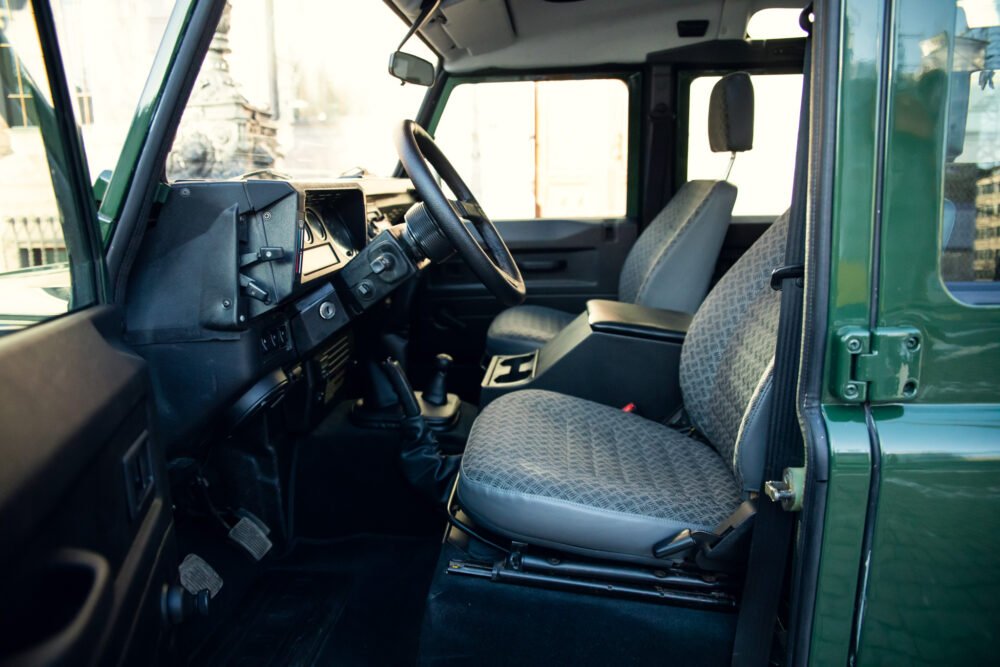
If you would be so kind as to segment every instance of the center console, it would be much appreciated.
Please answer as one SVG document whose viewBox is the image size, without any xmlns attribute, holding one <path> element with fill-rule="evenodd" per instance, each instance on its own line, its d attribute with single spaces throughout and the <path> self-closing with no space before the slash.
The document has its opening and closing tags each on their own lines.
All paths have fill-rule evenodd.
<svg viewBox="0 0 1000 667">
<path fill-rule="evenodd" d="M 538 351 L 526 354 L 492 357 L 481 386 L 481 406 L 511 391 L 529 388 L 550 390 L 617 407 L 632 405 L 640 415 L 657 421 L 672 416 L 682 405 L 678 376 L 681 349 L 692 315 L 606 300 L 591 300 L 583 313 Z"/>
</svg>

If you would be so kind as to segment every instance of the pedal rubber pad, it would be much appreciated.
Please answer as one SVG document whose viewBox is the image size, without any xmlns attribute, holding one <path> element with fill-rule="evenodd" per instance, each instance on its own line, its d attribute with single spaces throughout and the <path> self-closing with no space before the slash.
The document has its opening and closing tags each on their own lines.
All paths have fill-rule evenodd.
<svg viewBox="0 0 1000 667">
<path fill-rule="evenodd" d="M 179 572 L 181 585 L 192 595 L 196 595 L 203 590 L 208 590 L 213 599 L 223 587 L 223 579 L 203 558 L 191 552 L 183 560 L 179 567 Z"/>
<path fill-rule="evenodd" d="M 262 559 L 272 547 L 272 542 L 268 537 L 269 529 L 249 516 L 243 516 L 230 530 L 228 535 L 231 540 L 242 547 L 257 561 Z"/>
</svg>

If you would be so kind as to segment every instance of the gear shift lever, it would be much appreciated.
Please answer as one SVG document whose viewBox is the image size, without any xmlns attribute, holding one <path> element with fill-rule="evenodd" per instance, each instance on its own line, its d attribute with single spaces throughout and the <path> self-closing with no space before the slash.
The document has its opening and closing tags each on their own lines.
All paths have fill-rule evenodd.
<svg viewBox="0 0 1000 667">
<path fill-rule="evenodd" d="M 434 363 L 435 372 L 422 396 L 425 402 L 435 406 L 442 406 L 446 404 L 448 400 L 447 389 L 447 374 L 452 365 L 455 360 L 449 355 L 444 353 L 436 355 Z"/>
<path fill-rule="evenodd" d="M 399 362 L 390 358 L 383 362 L 382 367 L 398 396 L 403 412 L 402 430 L 404 441 L 401 454 L 401 461 L 404 475 L 410 484 L 440 504 L 446 504 L 462 457 L 444 455 L 440 450 L 436 439 L 422 415 L 420 405 Z"/>
</svg>

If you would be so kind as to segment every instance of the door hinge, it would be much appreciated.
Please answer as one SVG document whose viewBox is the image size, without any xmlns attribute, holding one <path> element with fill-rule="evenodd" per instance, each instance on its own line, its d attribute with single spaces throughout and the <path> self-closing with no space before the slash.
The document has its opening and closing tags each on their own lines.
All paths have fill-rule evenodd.
<svg viewBox="0 0 1000 667">
<path fill-rule="evenodd" d="M 872 330 L 861 327 L 844 327 L 837 332 L 835 344 L 836 357 L 833 378 L 832 392 L 842 400 L 853 403 L 872 402 L 900 402 L 915 399 L 919 390 L 921 353 L 923 341 L 920 331 L 913 327 L 882 327 Z"/>
</svg>

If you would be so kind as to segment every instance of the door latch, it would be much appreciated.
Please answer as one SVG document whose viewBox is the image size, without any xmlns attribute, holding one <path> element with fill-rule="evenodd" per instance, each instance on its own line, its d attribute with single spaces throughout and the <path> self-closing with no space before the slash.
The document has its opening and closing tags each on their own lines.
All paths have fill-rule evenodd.
<svg viewBox="0 0 1000 667">
<path fill-rule="evenodd" d="M 774 502 L 780 503 L 784 511 L 798 511 L 802 509 L 805 481 L 805 468 L 797 467 L 795 468 L 785 468 L 783 475 L 783 479 L 779 481 L 767 481 L 764 485 L 764 493 Z"/>
</svg>

